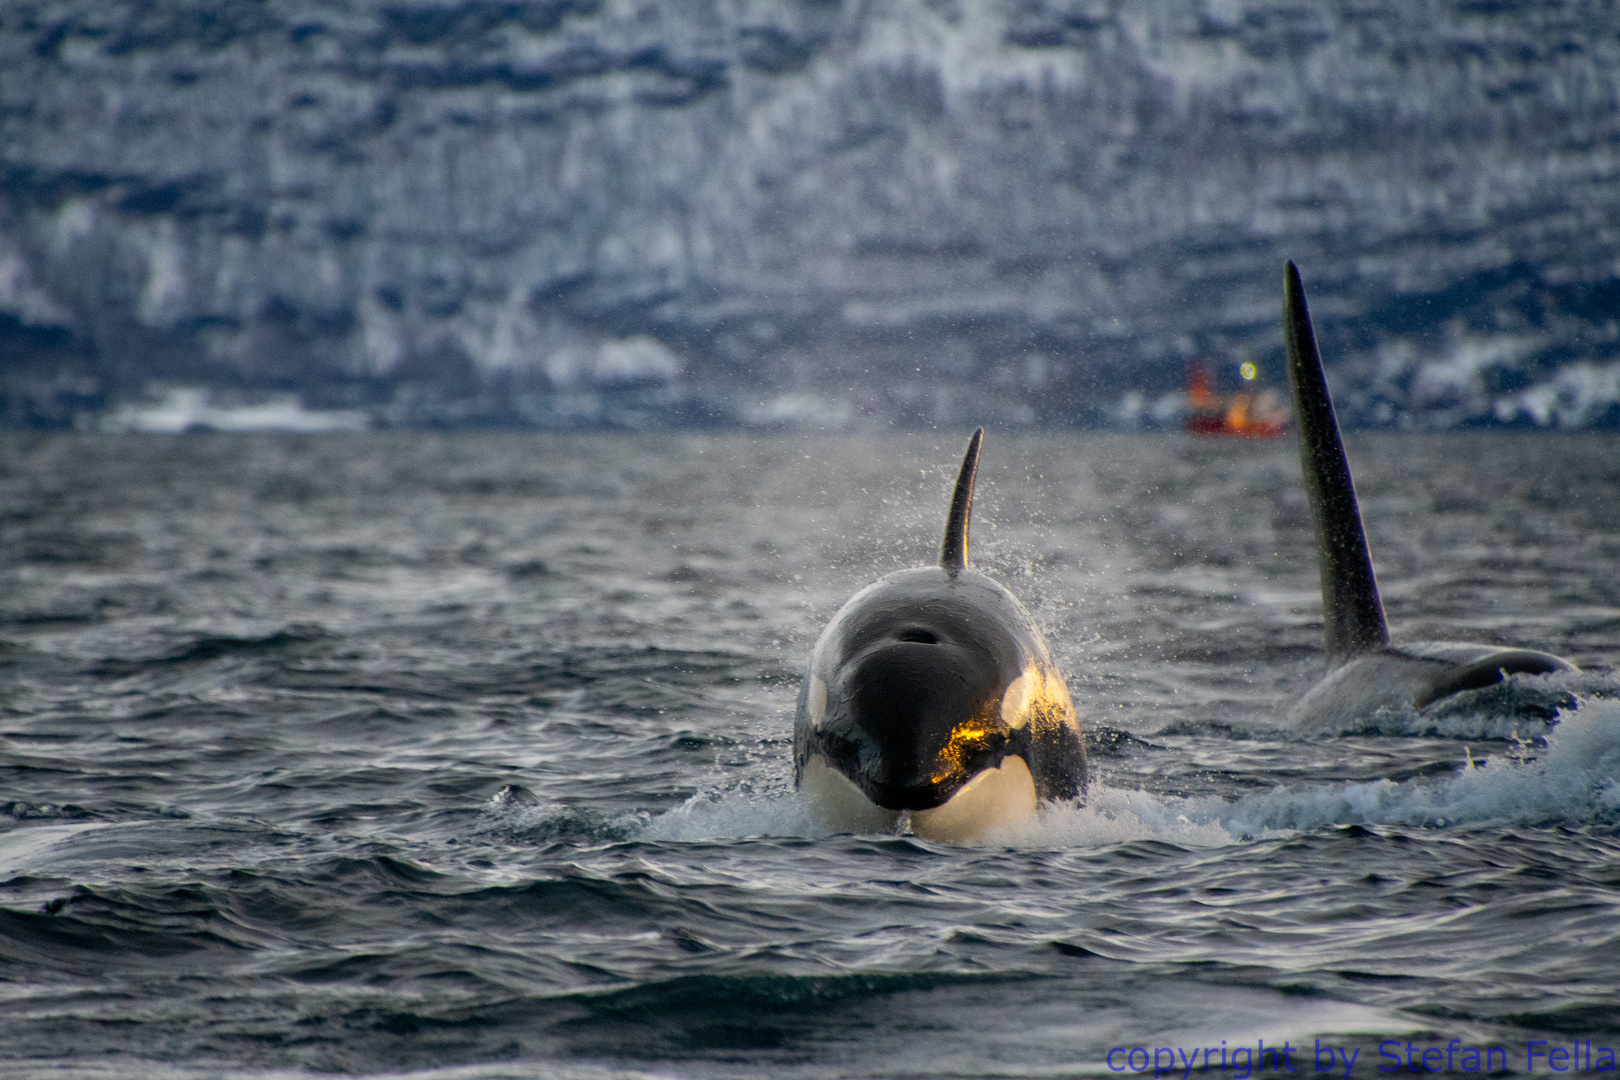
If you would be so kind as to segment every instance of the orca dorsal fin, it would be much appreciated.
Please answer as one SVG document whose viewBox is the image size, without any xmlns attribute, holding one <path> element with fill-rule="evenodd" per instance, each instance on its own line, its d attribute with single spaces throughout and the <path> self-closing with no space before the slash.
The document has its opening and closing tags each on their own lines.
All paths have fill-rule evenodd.
<svg viewBox="0 0 1620 1080">
<path fill-rule="evenodd" d="M 1384 647 L 1390 641 L 1352 479 L 1322 367 L 1299 273 L 1291 260 L 1285 271 L 1284 331 L 1289 377 L 1295 403 L 1302 471 L 1316 534 L 1324 616 L 1326 650 L 1331 660 Z"/>
<path fill-rule="evenodd" d="M 976 429 L 969 442 L 955 486 L 941 550 L 940 566 L 944 569 L 952 572 L 965 569 L 967 565 L 969 527 L 979 454 L 983 433 L 983 427 Z"/>
</svg>

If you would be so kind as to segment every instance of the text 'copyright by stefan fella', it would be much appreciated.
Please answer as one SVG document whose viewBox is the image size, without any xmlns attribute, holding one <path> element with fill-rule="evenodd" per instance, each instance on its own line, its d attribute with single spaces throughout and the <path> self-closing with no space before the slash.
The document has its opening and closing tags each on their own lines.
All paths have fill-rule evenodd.
<svg viewBox="0 0 1620 1080">
<path fill-rule="evenodd" d="M 1587 1039 L 1535 1040 L 1512 1044 L 1473 1044 L 1454 1039 L 1445 1043 L 1383 1040 L 1375 1048 L 1338 1046 L 1316 1039 L 1309 1044 L 1273 1043 L 1257 1040 L 1252 1044 L 1183 1047 L 1149 1046 L 1116 1047 L 1109 1050 L 1105 1061 L 1110 1072 L 1153 1076 L 1157 1080 L 1190 1080 L 1194 1076 L 1219 1075 L 1225 1080 L 1246 1080 L 1266 1074 L 1305 1074 L 1349 1080 L 1356 1075 L 1436 1072 L 1481 1074 L 1520 1070 L 1537 1073 L 1620 1073 L 1615 1049 Z"/>
</svg>

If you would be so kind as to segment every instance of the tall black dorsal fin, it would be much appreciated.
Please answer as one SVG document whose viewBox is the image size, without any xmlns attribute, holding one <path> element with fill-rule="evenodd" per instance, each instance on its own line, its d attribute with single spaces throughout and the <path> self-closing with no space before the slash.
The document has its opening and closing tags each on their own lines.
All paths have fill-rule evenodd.
<svg viewBox="0 0 1620 1080">
<path fill-rule="evenodd" d="M 1295 401 L 1302 471 L 1316 533 L 1324 615 L 1326 652 L 1334 659 L 1387 646 L 1389 637 L 1352 479 L 1322 367 L 1300 277 L 1294 263 L 1287 262 L 1285 277 L 1284 329 L 1289 377 Z"/>
<path fill-rule="evenodd" d="M 982 426 L 974 432 L 968 445 L 955 487 L 941 550 L 940 566 L 949 571 L 961 570 L 967 567 L 968 537 L 979 453 L 983 434 Z"/>
</svg>

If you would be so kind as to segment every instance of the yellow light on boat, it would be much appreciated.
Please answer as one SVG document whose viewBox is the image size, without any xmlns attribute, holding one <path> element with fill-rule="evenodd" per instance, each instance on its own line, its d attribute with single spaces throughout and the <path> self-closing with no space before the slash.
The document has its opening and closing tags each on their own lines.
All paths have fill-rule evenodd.
<svg viewBox="0 0 1620 1080">
<path fill-rule="evenodd" d="M 1243 380 L 1248 381 L 1253 381 L 1256 377 L 1256 366 L 1251 362 L 1245 362 L 1240 365 L 1240 374 Z"/>
</svg>

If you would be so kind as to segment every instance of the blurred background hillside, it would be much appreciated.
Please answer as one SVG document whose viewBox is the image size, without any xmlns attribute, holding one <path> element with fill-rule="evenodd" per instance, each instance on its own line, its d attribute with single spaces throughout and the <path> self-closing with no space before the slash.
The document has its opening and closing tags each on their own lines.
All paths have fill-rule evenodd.
<svg viewBox="0 0 1620 1080">
<path fill-rule="evenodd" d="M 331 0 L 11 0 L 0 8 L 0 425 L 77 427 L 507 425 L 570 428 L 712 425 L 1150 424 L 1173 420 L 1192 360 L 1226 373 L 1245 360 L 1279 383 L 1281 262 L 1301 264 L 1345 420 L 1375 427 L 1620 427 L 1620 22 L 1609 0 L 1308 0 Z"/>
</svg>

